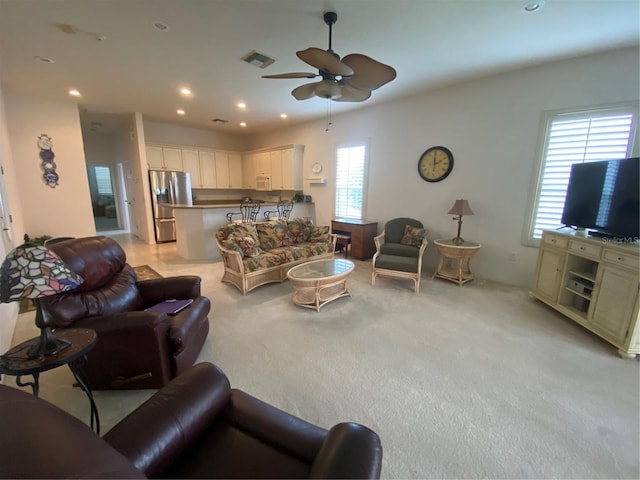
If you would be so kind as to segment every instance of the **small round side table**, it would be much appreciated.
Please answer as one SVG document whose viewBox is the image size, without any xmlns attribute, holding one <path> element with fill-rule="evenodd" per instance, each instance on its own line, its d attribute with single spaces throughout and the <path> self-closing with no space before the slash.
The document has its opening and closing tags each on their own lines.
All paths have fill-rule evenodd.
<svg viewBox="0 0 640 480">
<path fill-rule="evenodd" d="M 471 258 L 477 253 L 481 246 L 479 243 L 465 241 L 461 244 L 456 244 L 450 239 L 440 239 L 433 241 L 441 256 L 439 264 L 432 278 L 440 278 L 452 281 L 460 286 L 467 282 L 471 281 L 475 278 L 469 267 Z"/>
<path fill-rule="evenodd" d="M 30 386 L 34 396 L 39 396 L 39 376 L 42 372 L 56 368 L 63 365 L 68 365 L 78 384 L 88 397 L 91 409 L 91 426 L 93 430 L 95 418 L 95 430 L 98 435 L 100 429 L 98 411 L 90 388 L 81 368 L 86 360 L 86 354 L 97 344 L 97 335 L 94 330 L 86 329 L 56 329 L 55 336 L 70 343 L 68 347 L 56 354 L 48 355 L 41 360 L 37 358 L 31 359 L 26 355 L 30 347 L 39 341 L 39 337 L 32 338 L 12 348 L 0 357 L 0 373 L 15 376 L 17 385 L 21 387 Z M 33 376 L 33 381 L 22 382 L 22 376 L 29 375 Z"/>
</svg>

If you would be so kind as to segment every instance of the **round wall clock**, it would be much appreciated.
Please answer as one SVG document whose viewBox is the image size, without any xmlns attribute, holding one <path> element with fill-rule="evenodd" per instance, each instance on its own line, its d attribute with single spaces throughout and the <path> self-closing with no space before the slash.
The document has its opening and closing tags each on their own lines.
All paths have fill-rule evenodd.
<svg viewBox="0 0 640 480">
<path fill-rule="evenodd" d="M 321 173 L 323 168 L 322 169 L 322 165 L 319 163 L 317 162 L 313 164 L 311 168 L 312 173 L 317 174 Z"/>
<path fill-rule="evenodd" d="M 454 161 L 453 156 L 450 150 L 441 146 L 434 146 L 425 151 L 420 157 L 418 163 L 418 171 L 422 179 L 428 182 L 438 182 L 446 178 L 452 172 Z"/>
</svg>

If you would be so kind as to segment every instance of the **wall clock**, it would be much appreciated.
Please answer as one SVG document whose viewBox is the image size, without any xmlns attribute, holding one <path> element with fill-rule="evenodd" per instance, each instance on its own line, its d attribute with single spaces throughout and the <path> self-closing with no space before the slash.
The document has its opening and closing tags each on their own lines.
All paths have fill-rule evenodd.
<svg viewBox="0 0 640 480">
<path fill-rule="evenodd" d="M 454 161 L 453 156 L 450 150 L 441 146 L 435 146 L 426 150 L 420 157 L 418 163 L 418 171 L 422 179 L 428 182 L 438 182 L 446 178 L 452 172 Z"/>
</svg>

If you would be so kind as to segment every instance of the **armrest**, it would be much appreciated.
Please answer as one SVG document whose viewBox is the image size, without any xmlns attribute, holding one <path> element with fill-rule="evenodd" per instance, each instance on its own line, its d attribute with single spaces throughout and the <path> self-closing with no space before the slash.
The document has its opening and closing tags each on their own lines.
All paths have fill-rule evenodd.
<svg viewBox="0 0 640 480">
<path fill-rule="evenodd" d="M 104 435 L 104 440 L 130 460 L 138 468 L 151 478 L 158 477 L 186 449 L 197 440 L 200 434 L 211 425 L 223 409 L 229 398 L 230 386 L 227 378 L 221 370 L 211 363 L 199 363 L 175 378 L 146 401 Z"/>
<path fill-rule="evenodd" d="M 231 270 L 240 274 L 244 274 L 244 265 L 242 261 L 242 255 L 238 251 L 224 248 L 216 237 L 216 242 L 220 252 L 225 268 L 226 269 Z"/>
<path fill-rule="evenodd" d="M 318 454 L 311 467 L 310 478 L 356 478 L 379 479 L 383 452 L 379 437 L 375 432 L 362 425 L 354 423 L 340 423 L 330 429 L 326 438 Z"/>
<path fill-rule="evenodd" d="M 201 278 L 197 276 L 176 276 L 174 277 L 160 278 L 138 281 L 136 285 L 144 301 L 147 306 L 169 299 L 194 299 L 201 295 Z"/>
<path fill-rule="evenodd" d="M 425 236 L 422 240 L 420 247 L 419 256 L 421 258 L 428 244 L 428 241 L 426 237 Z"/>
<path fill-rule="evenodd" d="M 376 248 L 377 252 L 378 250 L 379 252 L 381 245 L 385 243 L 385 233 L 384 229 L 381 233 L 373 238 Z"/>
<path fill-rule="evenodd" d="M 336 248 L 337 238 L 337 234 L 331 233 L 330 236 L 330 240 L 332 244 L 332 252 L 335 252 Z"/>
<path fill-rule="evenodd" d="M 326 430 L 281 410 L 237 389 L 232 389 L 230 401 L 225 411 L 225 416 L 228 422 L 237 428 L 267 444 L 271 445 L 311 465 L 319 451 L 327 432 Z"/>
<path fill-rule="evenodd" d="M 81 319 L 74 323 L 73 328 L 87 328 L 95 330 L 101 336 L 112 334 L 116 335 L 118 334 L 131 332 L 148 330 L 151 336 L 166 338 L 167 330 L 169 326 L 169 317 L 164 313 L 149 311 L 133 311 L 131 312 L 123 312 L 107 316 L 91 317 L 86 317 Z"/>
</svg>

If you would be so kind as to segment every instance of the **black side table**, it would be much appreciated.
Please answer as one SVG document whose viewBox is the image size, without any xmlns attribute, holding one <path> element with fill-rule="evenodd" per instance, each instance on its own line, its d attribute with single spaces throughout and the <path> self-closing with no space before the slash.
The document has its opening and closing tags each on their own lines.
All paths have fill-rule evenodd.
<svg viewBox="0 0 640 480">
<path fill-rule="evenodd" d="M 0 357 L 0 373 L 15 376 L 17 385 L 21 387 L 30 386 L 35 397 L 39 395 L 39 373 L 64 365 L 68 365 L 78 384 L 88 397 L 91 408 L 91 426 L 93 430 L 95 418 L 95 432 L 99 434 L 100 426 L 97 408 L 90 388 L 82 371 L 82 366 L 86 360 L 86 354 L 97 344 L 97 335 L 94 330 L 86 329 L 59 329 L 55 331 L 56 337 L 69 342 L 71 345 L 56 354 L 45 356 L 43 360 L 28 358 L 27 353 L 31 346 L 39 341 L 39 337 L 32 338 L 12 348 Z M 32 382 L 22 382 L 23 375 L 30 375 L 34 378 Z"/>
</svg>

